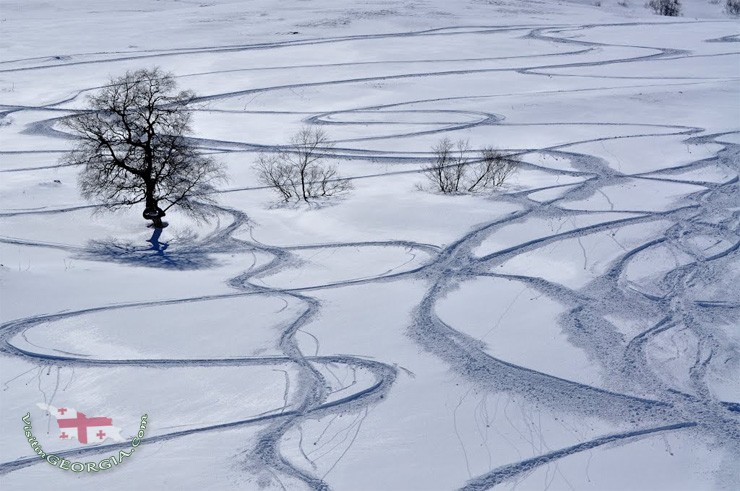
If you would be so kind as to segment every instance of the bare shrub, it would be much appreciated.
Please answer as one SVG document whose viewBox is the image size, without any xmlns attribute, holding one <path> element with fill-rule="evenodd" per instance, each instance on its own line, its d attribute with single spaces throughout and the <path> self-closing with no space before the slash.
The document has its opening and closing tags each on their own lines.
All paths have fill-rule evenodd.
<svg viewBox="0 0 740 491">
<path fill-rule="evenodd" d="M 261 153 L 254 165 L 259 181 L 275 190 L 284 201 L 309 201 L 317 198 L 333 196 L 348 191 L 353 187 L 349 180 L 340 178 L 335 166 L 325 163 L 323 158 L 334 149 L 325 131 L 316 127 L 304 127 L 292 137 L 288 147 L 274 154 Z"/>
<path fill-rule="evenodd" d="M 281 195 L 286 202 L 295 197 L 301 197 L 297 189 L 294 169 L 292 165 L 283 161 L 279 155 L 274 155 L 262 153 L 258 157 L 258 159 L 254 166 L 257 173 L 258 179 L 261 183 L 272 188 Z"/>
<path fill-rule="evenodd" d="M 474 192 L 499 187 L 517 170 L 519 161 L 512 157 L 507 157 L 497 150 L 490 147 L 485 147 L 481 152 L 480 160 L 474 164 L 470 166 L 470 173 L 467 183 L 467 188 L 468 192 Z"/>
<path fill-rule="evenodd" d="M 424 169 L 424 173 L 432 184 L 434 189 L 446 194 L 452 194 L 462 192 L 477 192 L 487 190 L 501 186 L 506 180 L 518 167 L 518 161 L 511 157 L 507 157 L 490 146 L 480 151 L 479 159 L 471 161 L 469 156 L 471 152 L 469 142 L 465 140 L 460 140 L 455 144 L 448 138 L 443 138 L 432 149 L 435 158 L 430 165 Z"/>
<path fill-rule="evenodd" d="M 740 15 L 740 0 L 727 0 L 726 3 L 725 10 L 728 14 L 733 15 Z"/>
<path fill-rule="evenodd" d="M 467 154 L 469 151 L 469 145 L 467 141 L 460 140 L 455 144 L 448 138 L 445 137 L 432 147 L 432 152 L 434 155 L 434 160 L 424 171 L 427 177 L 436 189 L 446 194 L 450 194 L 459 192 L 465 173 L 465 167 L 468 162 Z"/>
<path fill-rule="evenodd" d="M 646 6 L 652 9 L 656 14 L 664 16 L 680 16 L 682 7 L 679 0 L 650 0 Z"/>
</svg>

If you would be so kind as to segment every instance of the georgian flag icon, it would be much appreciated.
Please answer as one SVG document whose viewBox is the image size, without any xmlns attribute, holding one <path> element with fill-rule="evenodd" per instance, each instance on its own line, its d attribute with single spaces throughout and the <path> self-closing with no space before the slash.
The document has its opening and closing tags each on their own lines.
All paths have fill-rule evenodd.
<svg viewBox="0 0 740 491">
<path fill-rule="evenodd" d="M 47 411 L 50 415 L 55 417 L 60 430 L 59 438 L 64 440 L 71 439 L 76 439 L 81 443 L 85 444 L 92 443 L 101 443 L 109 438 L 117 442 L 122 442 L 126 440 L 120 436 L 121 428 L 113 426 L 111 418 L 103 417 L 97 417 L 89 418 L 83 413 L 69 407 L 58 408 L 38 402 L 37 406 L 43 410 Z"/>
</svg>

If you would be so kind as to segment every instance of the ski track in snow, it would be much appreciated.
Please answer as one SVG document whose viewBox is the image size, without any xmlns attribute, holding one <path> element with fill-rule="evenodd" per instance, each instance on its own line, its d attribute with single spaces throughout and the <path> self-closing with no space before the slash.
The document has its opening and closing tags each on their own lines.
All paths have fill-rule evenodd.
<svg viewBox="0 0 740 491">
<path fill-rule="evenodd" d="M 286 373 L 286 406 L 249 419 L 147 437 L 141 444 L 147 445 L 201 432 L 220 431 L 246 425 L 265 425 L 245 458 L 247 469 L 267 468 L 275 475 L 298 479 L 312 489 L 328 489 L 327 472 L 321 476 L 295 464 L 280 454 L 279 443 L 290 429 L 300 429 L 305 420 L 351 412 L 358 415 L 344 439 L 362 438 L 360 427 L 367 411 L 391 392 L 399 370 L 391 364 L 349 355 L 311 356 L 300 351 L 295 335 L 321 312 L 321 303 L 310 295 L 311 291 L 412 277 L 429 285 L 426 294 L 415 310 L 407 335 L 483 392 L 513 392 L 543 406 L 635 425 L 633 430 L 603 436 L 505 465 L 460 483 L 463 489 L 488 489 L 499 483 L 520 478 L 535 468 L 573 454 L 616 442 L 625 444 L 653 434 L 689 430 L 721 442 L 740 458 L 740 421 L 737 401 L 718 401 L 712 397 L 703 376 L 713 352 L 721 349 L 709 325 L 719 318 L 737 318 L 740 299 L 695 299 L 690 287 L 698 281 L 714 279 L 737 258 L 740 245 L 740 188 L 737 177 L 725 183 L 698 183 L 703 189 L 684 198 L 678 207 L 663 211 L 640 211 L 635 216 L 553 233 L 478 258 L 472 251 L 500 228 L 533 218 L 566 217 L 604 211 L 565 209 L 558 205 L 603 193 L 602 188 L 641 179 L 683 182 L 670 175 L 719 163 L 740 174 L 740 146 L 726 143 L 714 157 L 643 175 L 624 175 L 596 157 L 572 151 L 568 148 L 583 143 L 642 137 L 684 136 L 689 144 L 713 143 L 720 135 L 695 136 L 704 129 L 686 126 L 615 123 L 566 123 L 630 129 L 635 133 L 562 143 L 544 148 L 507 149 L 524 158 L 532 152 L 569 159 L 575 170 L 562 171 L 526 162 L 523 167 L 558 175 L 584 178 L 555 199 L 537 202 L 527 195 L 561 185 L 504 193 L 497 198 L 520 206 L 522 210 L 478 227 L 446 247 L 403 241 L 377 241 L 310 245 L 280 248 L 234 237 L 235 232 L 248 226 L 247 215 L 239 210 L 218 207 L 219 214 L 232 217 L 232 223 L 200 241 L 188 254 L 202 256 L 220 252 L 257 251 L 271 255 L 272 261 L 227 280 L 235 293 L 108 306 L 14 320 L 0 326 L 0 348 L 5 355 L 31 360 L 41 367 L 94 367 L 269 366 L 279 370 L 291 365 L 298 373 L 292 381 Z M 12 338 L 41 323 L 106 311 L 261 295 L 292 299 L 303 304 L 303 312 L 284 330 L 279 341 L 281 356 L 210 359 L 102 359 L 35 352 L 12 345 Z M 607 369 L 611 390 L 589 386 L 498 359 L 486 352 L 483 342 L 442 321 L 434 309 L 439 300 L 461 283 L 482 276 L 519 282 L 568 307 L 559 322 L 569 339 Z M 28 59 L 0 62 L 0 73 L 31 70 L 40 73 L 52 67 L 110 63 L 135 59 L 149 62 L 165 57 L 258 50 L 276 50 L 287 46 L 323 44 L 432 36 L 472 36 L 505 31 L 520 31 L 523 36 L 541 41 L 572 44 L 573 51 L 531 56 L 546 59 L 530 67 L 448 70 L 341 79 L 248 89 L 202 96 L 198 102 L 223 101 L 257 93 L 398 79 L 447 78 L 474 73 L 511 71 L 536 76 L 580 76 L 552 72 L 557 69 L 592 67 L 686 57 L 688 52 L 676 49 L 632 46 L 642 54 L 605 60 L 556 62 L 561 57 L 586 56 L 598 47 L 608 51 L 608 44 L 565 38 L 559 35 L 596 26 L 571 26 L 492 28 L 484 26 L 377 35 L 352 36 L 239 46 L 220 46 L 154 52 L 71 55 L 62 63 L 50 64 L 47 58 L 32 66 L 13 66 Z M 409 105 L 441 103 L 464 98 L 456 97 L 393 104 L 305 115 L 304 122 L 320 125 L 384 124 L 388 135 L 337 141 L 337 158 L 410 165 L 409 170 L 372 174 L 381 177 L 416 171 L 429 155 L 356 149 L 348 145 L 370 140 L 414 137 L 490 125 L 506 125 L 505 115 L 469 111 L 404 109 Z M 550 244 L 614 230 L 627 225 L 660 222 L 671 222 L 665 231 L 620 255 L 603 274 L 581 289 L 571 289 L 537 276 L 496 273 L 496 267 L 517 256 Z M 291 251 L 370 246 L 404 248 L 431 256 L 424 265 L 408 270 L 391 270 L 383 275 L 290 289 L 268 288 L 254 281 L 297 263 Z M 674 389 L 647 363 L 646 351 L 654 337 L 680 327 L 692 332 L 709 353 L 699 354 L 690 374 L 691 394 Z M 673 268 L 655 282 L 663 293 L 642 290 L 624 279 L 625 266 L 641 253 L 666 245 L 692 256 L 692 262 Z M 355 119 L 343 122 L 342 115 L 427 113 L 426 130 L 393 133 L 393 124 Z M 360 391 L 351 385 L 335 387 L 318 368 L 341 366 L 371 373 L 376 382 Z M 625 310 L 628 304 L 633 318 L 660 318 L 653 327 L 628 340 L 605 317 Z M 219 152 L 276 151 L 279 147 L 254 143 L 195 139 L 202 148 Z M 96 89 L 92 86 L 64 100 L 41 107 L 3 106 L 0 116 L 29 111 L 67 111 L 58 107 Z M 23 246 L 56 248 L 84 257 L 86 248 L 0 236 L 0 242 Z M 732 244 L 711 255 L 702 255 L 688 241 L 699 234 Z M 69 137 L 53 128 L 58 117 L 31 124 L 25 132 L 56 139 Z M 60 457 L 78 457 L 126 448 L 128 443 L 57 452 Z M 87 208 L 82 205 L 74 208 L 12 211 L 0 214 L 0 218 L 60 213 Z M 42 462 L 35 455 L 0 464 L 0 475 Z M 632 77 L 639 88 L 652 86 L 650 77 Z M 1 172 L 34 172 L 34 168 L 12 168 Z M 643 397 L 627 394 L 628 387 L 638 387 Z M 675 82 L 687 86 L 706 76 Z M 332 392 L 342 392 L 342 398 L 327 400 Z M 606 91 L 610 79 L 620 77 L 603 76 Z M 551 122 L 522 127 L 562 124 Z M 451 60 L 419 60 L 428 63 Z"/>
</svg>

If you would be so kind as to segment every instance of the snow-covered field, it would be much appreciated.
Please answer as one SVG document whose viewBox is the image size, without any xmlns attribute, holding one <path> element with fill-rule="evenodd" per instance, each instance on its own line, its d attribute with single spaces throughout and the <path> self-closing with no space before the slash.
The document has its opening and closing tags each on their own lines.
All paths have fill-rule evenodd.
<svg viewBox="0 0 740 491">
<path fill-rule="evenodd" d="M 740 43 L 740 26 L 711 1 L 685 0 L 682 18 L 656 17 L 638 1 L 564 3 L 547 0 L 371 0 L 356 3 L 325 0 L 0 1 L 0 489 L 334 489 L 338 490 L 559 489 L 740 489 Z M 76 184 L 77 168 L 58 164 L 72 142 L 54 122 L 85 107 L 85 96 L 126 71 L 154 65 L 174 73 L 180 87 L 197 91 L 193 129 L 202 149 L 227 165 L 231 180 L 220 192 L 218 218 L 202 224 L 170 212 L 156 251 L 139 208 L 102 215 L 80 197 Z M 282 205 L 258 183 L 252 166 L 259 150 L 273 151 L 305 124 L 322 125 L 336 146 L 336 166 L 355 183 L 350 195 L 308 206 Z M 431 146 L 444 137 L 469 140 L 472 149 L 493 146 L 522 158 L 522 168 L 498 192 L 450 197 L 420 189 Z M 76 473 L 53 467 L 34 454 L 24 434 L 22 417 L 30 412 L 34 434 L 46 452 L 80 462 L 98 462 L 131 444 L 88 445 L 59 439 L 59 431 L 37 402 L 110 417 L 132 439 L 145 412 L 150 422 L 134 455 L 108 471 Z"/>
</svg>

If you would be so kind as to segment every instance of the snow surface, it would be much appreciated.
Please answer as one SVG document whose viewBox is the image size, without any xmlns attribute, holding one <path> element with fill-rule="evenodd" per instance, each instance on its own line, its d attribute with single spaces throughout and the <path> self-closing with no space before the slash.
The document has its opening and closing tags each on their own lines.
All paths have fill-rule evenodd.
<svg viewBox="0 0 740 491">
<path fill-rule="evenodd" d="M 634 1 L 436 0 L 405 1 L 131 0 L 127 2 L 0 0 L 0 482 L 1 489 L 234 489 L 441 490 L 445 489 L 622 490 L 740 489 L 740 84 L 739 24 L 712 1 L 685 0 L 683 17 L 661 18 Z M 180 86 L 197 92 L 193 128 L 201 148 L 226 164 L 232 180 L 219 192 L 218 215 L 209 223 L 197 223 L 173 210 L 156 248 L 137 208 L 103 215 L 78 195 L 75 169 L 58 163 L 73 143 L 56 122 L 85 107 L 85 96 L 127 70 L 157 65 L 174 73 Z M 335 164 L 355 185 L 350 195 L 309 205 L 283 205 L 257 182 L 252 166 L 258 151 L 273 151 L 304 124 L 322 125 L 336 146 Z M 96 462 L 130 445 L 86 445 L 62 440 L 38 402 L 110 417 L 130 440 L 144 412 L 150 416 L 145 438 L 133 456 L 110 471 L 77 474 L 51 467 L 33 453 L 23 433 L 21 417 L 30 411 L 35 435 L 45 450 L 78 462 Z M 522 167 L 500 190 L 485 194 L 446 196 L 431 192 L 420 171 L 430 157 L 430 147 L 444 136 L 518 155 Z"/>
</svg>

